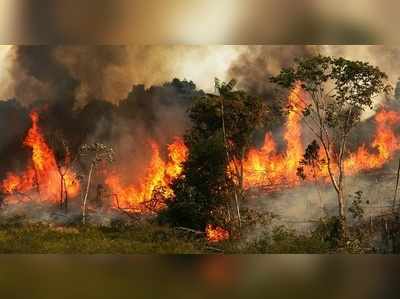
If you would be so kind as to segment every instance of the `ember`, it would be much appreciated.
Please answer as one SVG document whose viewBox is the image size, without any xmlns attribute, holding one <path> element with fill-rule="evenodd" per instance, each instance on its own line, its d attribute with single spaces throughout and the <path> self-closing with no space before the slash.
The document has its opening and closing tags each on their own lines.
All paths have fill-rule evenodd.
<svg viewBox="0 0 400 299">
<path fill-rule="evenodd" d="M 158 190 L 162 193 L 163 197 L 168 197 L 172 196 L 173 192 L 169 186 L 170 182 L 181 174 L 182 170 L 182 163 L 186 160 L 187 154 L 187 149 L 181 138 L 175 138 L 174 142 L 168 146 L 168 161 L 165 161 L 161 158 L 159 146 L 153 140 L 150 143 L 152 153 L 150 162 L 146 170 L 146 174 L 137 184 L 123 185 L 121 177 L 115 172 L 107 177 L 105 180 L 106 185 L 117 198 L 119 207 L 130 209 L 136 212 L 146 212 L 149 207 L 145 205 L 151 200 L 155 191 Z M 160 209 L 164 206 L 164 202 L 155 202 L 151 209 L 156 211 Z"/>
<path fill-rule="evenodd" d="M 220 227 L 214 226 L 210 224 L 206 226 L 206 237 L 209 243 L 215 243 L 223 241 L 228 240 L 230 236 L 228 231 Z"/>
</svg>

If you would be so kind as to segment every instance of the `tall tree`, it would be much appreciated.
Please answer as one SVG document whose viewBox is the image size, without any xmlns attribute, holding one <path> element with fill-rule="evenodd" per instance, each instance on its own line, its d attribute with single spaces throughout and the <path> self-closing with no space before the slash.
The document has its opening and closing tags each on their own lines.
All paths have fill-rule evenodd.
<svg viewBox="0 0 400 299">
<path fill-rule="evenodd" d="M 253 134 L 257 127 L 262 127 L 267 118 L 267 110 L 261 99 L 250 95 L 243 91 L 235 91 L 234 87 L 236 83 L 233 79 L 228 84 L 215 79 L 216 94 L 205 94 L 197 98 L 190 110 L 190 116 L 192 127 L 185 137 L 185 142 L 189 149 L 189 156 L 187 161 L 184 165 L 182 176 L 177 180 L 173 186 L 175 197 L 169 204 L 169 211 L 173 212 L 174 218 L 182 220 L 179 224 L 203 230 L 208 223 L 217 222 L 221 215 L 225 215 L 223 225 L 233 221 L 233 215 L 237 215 L 237 219 L 240 226 L 240 209 L 239 202 L 243 195 L 243 170 L 242 163 L 246 152 L 252 140 Z M 190 215 L 189 219 L 181 215 Z"/>
<path fill-rule="evenodd" d="M 359 123 L 363 112 L 368 108 L 373 109 L 373 99 L 383 93 L 388 93 L 392 88 L 387 82 L 387 75 L 378 68 L 366 62 L 348 60 L 343 58 L 335 58 L 318 55 L 312 57 L 297 59 L 292 67 L 283 69 L 277 76 L 271 78 L 271 81 L 286 89 L 290 90 L 299 84 L 305 92 L 307 99 L 302 99 L 306 108 L 301 110 L 304 115 L 305 123 L 314 135 L 322 148 L 325 156 L 330 181 L 337 194 L 338 212 L 342 230 L 342 236 L 345 236 L 346 219 L 345 215 L 344 174 L 344 160 L 347 153 L 348 140 L 353 128 Z"/>
</svg>

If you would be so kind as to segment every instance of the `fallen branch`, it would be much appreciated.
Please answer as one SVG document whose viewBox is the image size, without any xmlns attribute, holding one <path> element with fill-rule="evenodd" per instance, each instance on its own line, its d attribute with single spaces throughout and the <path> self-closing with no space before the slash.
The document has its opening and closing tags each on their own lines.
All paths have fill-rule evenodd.
<svg viewBox="0 0 400 299">
<path fill-rule="evenodd" d="M 55 216 L 61 216 L 67 219 L 70 219 L 70 217 L 66 215 L 56 212 L 55 212 L 50 215 Z"/>
<path fill-rule="evenodd" d="M 203 235 L 206 233 L 201 231 L 200 231 L 184 227 L 176 227 L 175 229 L 184 231 L 193 233 L 197 235 Z"/>
<path fill-rule="evenodd" d="M 393 206 L 392 208 L 394 213 L 396 208 L 396 203 L 398 190 L 400 175 L 400 161 L 399 159 L 398 166 L 396 177 L 396 182 L 394 195 L 393 202 Z"/>
<path fill-rule="evenodd" d="M 205 248 L 209 250 L 218 251 L 216 252 L 224 253 L 224 249 L 223 251 L 222 249 L 210 246 L 206 246 Z"/>
</svg>

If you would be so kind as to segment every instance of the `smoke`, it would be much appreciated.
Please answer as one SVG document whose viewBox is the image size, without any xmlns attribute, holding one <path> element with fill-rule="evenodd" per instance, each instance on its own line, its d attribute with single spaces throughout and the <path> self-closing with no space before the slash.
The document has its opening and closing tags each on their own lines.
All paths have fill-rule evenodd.
<svg viewBox="0 0 400 299">
<path fill-rule="evenodd" d="M 52 225 L 66 225 L 80 223 L 81 219 L 81 207 L 79 201 L 72 201 L 69 210 L 69 214 L 62 213 L 58 207 L 50 203 L 40 202 L 40 199 L 36 198 L 24 201 L 19 198 L 14 201 L 3 204 L 0 210 L 0 224 L 9 224 L 15 222 L 16 224 L 25 223 L 39 223 Z M 90 220 L 91 224 L 102 226 L 110 226 L 114 220 L 124 221 L 128 224 L 131 220 L 128 216 L 117 211 L 108 209 L 98 209 L 91 213 Z"/>
<path fill-rule="evenodd" d="M 163 152 L 165 145 L 171 142 L 174 136 L 182 136 L 189 125 L 187 111 L 193 98 L 201 93 L 200 88 L 211 89 L 214 77 L 224 78 L 231 59 L 240 51 L 237 47 L 214 46 L 197 47 L 193 46 L 16 46 L 10 49 L 6 61 L 8 62 L 7 91 L 0 92 L 16 99 L 26 109 L 22 114 L 26 119 L 28 110 L 35 109 L 40 110 L 41 126 L 48 135 L 60 130 L 70 143 L 75 152 L 81 143 L 101 142 L 112 145 L 116 150 L 121 166 L 130 177 L 139 178 L 150 153 L 149 140 L 158 142 Z M 21 145 L 26 128 L 14 133 L 14 138 L 19 143 L 14 155 L 24 162 L 28 152 Z M 172 80 L 176 77 L 194 79 L 199 87 L 187 81 Z"/>
<path fill-rule="evenodd" d="M 253 195 L 246 204 L 249 208 L 254 209 L 260 212 L 273 213 L 273 218 L 270 226 L 259 226 L 246 237 L 249 239 L 254 239 L 266 232 L 271 232 L 273 228 L 282 225 L 302 233 L 309 233 L 314 229 L 317 222 L 321 219 L 338 215 L 337 194 L 328 182 L 326 183 L 321 182 L 314 183 L 266 194 L 261 191 L 253 191 Z M 381 215 L 391 211 L 393 201 L 394 187 L 396 183 L 396 178 L 395 173 L 396 163 L 388 163 L 383 169 L 367 174 L 362 174 L 352 177 L 346 177 L 345 181 L 346 201 L 346 217 L 350 223 L 354 221 L 351 214 L 348 209 L 352 204 L 353 196 L 356 192 L 361 191 L 362 207 L 364 211 L 364 215 L 365 219 Z"/>
<path fill-rule="evenodd" d="M 296 58 L 304 57 L 317 54 L 341 57 L 352 60 L 359 60 L 368 62 L 373 65 L 377 66 L 383 71 L 388 74 L 389 80 L 392 84 L 396 83 L 399 77 L 400 67 L 400 48 L 393 46 L 369 45 L 324 45 L 318 46 L 306 45 L 295 45 L 275 46 L 264 45 L 260 46 L 247 46 L 235 60 L 233 60 L 229 70 L 229 75 L 239 80 L 241 86 L 251 91 L 261 94 L 272 89 L 268 79 L 270 76 L 277 75 L 282 68 L 291 66 Z"/>
<path fill-rule="evenodd" d="M 15 97 L 22 103 L 28 104 L 40 99 L 59 100 L 63 98 L 74 98 L 76 107 L 81 107 L 95 99 L 101 99 L 117 104 L 129 94 L 133 85 L 143 84 L 147 88 L 154 85 L 161 85 L 175 78 L 192 80 L 201 89 L 211 91 L 214 77 L 218 77 L 223 80 L 234 78 L 239 81 L 239 87 L 264 97 L 271 107 L 276 106 L 273 99 L 275 86 L 269 82 L 269 77 L 278 73 L 282 67 L 289 67 L 295 58 L 318 53 L 366 61 L 378 66 L 389 75 L 389 79 L 394 86 L 397 81 L 399 65 L 399 48 L 386 46 L 268 46 L 198 46 L 173 45 L 169 46 L 23 46 L 3 47 L 0 52 L 0 58 L 3 64 L 0 80 L 1 84 L 0 95 L 3 99 Z"/>
<path fill-rule="evenodd" d="M 296 58 L 319 54 L 345 58 L 352 60 L 359 60 L 368 62 L 373 65 L 377 66 L 388 75 L 389 82 L 392 86 L 396 86 L 400 73 L 400 47 L 373 45 L 369 46 L 347 45 L 341 45 L 305 46 L 301 45 L 291 46 L 264 46 L 248 46 L 232 63 L 228 72 L 230 77 L 235 78 L 239 81 L 239 86 L 253 93 L 263 97 L 271 109 L 275 112 L 279 107 L 275 91 L 276 86 L 268 81 L 270 77 L 278 74 L 282 68 L 291 66 Z M 382 96 L 375 99 L 375 108 L 379 106 L 386 98 Z M 368 110 L 362 118 L 366 119 L 374 114 L 374 110 Z"/>
<path fill-rule="evenodd" d="M 68 140 L 75 140 L 74 144 L 85 142 L 101 141 L 111 143 L 124 143 L 120 140 L 133 139 L 135 144 L 143 144 L 151 137 L 164 144 L 175 135 L 182 135 L 188 124 L 186 113 L 192 98 L 196 93 L 196 85 L 172 80 L 175 76 L 183 78 L 192 71 L 190 65 L 184 61 L 198 61 L 204 58 L 203 68 L 199 68 L 205 78 L 224 73 L 222 70 L 228 66 L 223 63 L 214 70 L 215 74 L 210 74 L 212 63 L 233 50 L 220 47 L 158 46 L 83 46 L 69 47 L 47 46 L 16 46 L 8 49 L 4 59 L 5 65 L 1 79 L 6 83 L 0 94 L 8 97 L 3 99 L 4 107 L 9 106 L 4 100 L 8 98 L 16 98 L 22 117 L 26 119 L 28 110 L 36 109 L 41 112 L 42 125 L 48 133 L 61 129 Z M 11 138 L 20 141 L 30 121 L 19 122 L 14 130 L 9 130 Z M 0 149 L 9 148 L 10 141 L 6 133 L 4 138 L 0 138 Z M 6 114 L 5 120 L 4 127 L 9 119 Z M 211 86 L 212 79 L 207 83 Z M 25 125 L 20 128 L 20 123 Z"/>
<path fill-rule="evenodd" d="M 28 105 L 38 100 L 62 101 L 66 99 L 73 100 L 76 107 L 82 107 L 94 99 L 101 99 L 117 104 L 128 95 L 134 85 L 143 85 L 147 88 L 154 85 L 161 85 L 175 78 L 194 80 L 201 89 L 211 90 L 214 77 L 225 78 L 231 60 L 239 54 L 241 47 L 219 46 L 174 46 L 17 46 L 5 49 L 6 55 L 2 60 L 4 65 L 3 71 L 7 76 L 0 76 L 1 87 L 0 94 L 3 99 L 14 97 L 24 105 Z"/>
<path fill-rule="evenodd" d="M 171 79 L 171 64 L 176 58 L 165 49 L 149 47 L 136 47 L 132 49 L 124 46 L 96 46 L 94 47 L 62 47 L 54 49 L 54 54 L 58 62 L 66 66 L 70 76 L 80 82 L 75 94 L 78 103 L 83 104 L 92 98 L 103 99 L 117 103 L 127 95 L 134 84 L 142 84 L 149 86 L 162 83 Z"/>
<path fill-rule="evenodd" d="M 273 86 L 269 81 L 269 76 L 277 75 L 282 68 L 291 66 L 295 58 L 297 58 L 311 55 L 316 53 L 312 47 L 306 46 L 266 46 L 249 46 L 232 63 L 229 70 L 229 75 L 239 81 L 239 86 L 253 93 L 267 97 L 272 95 Z"/>
</svg>

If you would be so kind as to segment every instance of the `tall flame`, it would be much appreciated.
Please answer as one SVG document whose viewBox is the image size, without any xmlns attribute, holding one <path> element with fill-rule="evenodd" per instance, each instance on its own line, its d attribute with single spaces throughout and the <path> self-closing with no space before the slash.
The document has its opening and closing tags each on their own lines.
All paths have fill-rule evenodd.
<svg viewBox="0 0 400 299">
<path fill-rule="evenodd" d="M 296 186 L 302 183 L 297 174 L 297 170 L 304 153 L 304 145 L 302 141 L 302 112 L 306 103 L 301 87 L 297 85 L 289 95 L 288 102 L 289 110 L 283 136 L 285 143 L 285 152 L 278 152 L 276 143 L 271 133 L 265 134 L 264 145 L 259 149 L 251 148 L 243 162 L 243 168 L 244 188 L 272 186 Z M 105 184 L 117 200 L 114 204 L 120 207 L 125 207 L 138 212 L 148 211 L 150 202 L 152 211 L 159 211 L 166 203 L 162 201 L 152 201 L 157 194 L 161 194 L 161 198 L 167 198 L 173 196 L 173 191 L 170 186 L 171 182 L 182 173 L 182 163 L 187 159 L 188 150 L 181 138 L 175 138 L 173 142 L 167 146 L 168 158 L 163 158 L 160 152 L 160 147 L 155 141 L 150 141 L 151 155 L 150 161 L 145 170 L 145 174 L 134 183 L 125 184 L 120 174 L 115 171 L 109 171 L 105 176 Z M 33 110 L 30 115 L 32 125 L 28 132 L 23 144 L 31 150 L 32 156 L 25 171 L 21 173 L 8 173 L 4 181 L 0 183 L 0 191 L 9 195 L 22 193 L 27 194 L 38 192 L 42 200 L 54 202 L 60 200 L 60 190 L 61 178 L 54 153 L 47 143 L 39 126 L 39 114 Z M 344 161 L 344 170 L 347 175 L 354 175 L 362 171 L 366 171 L 380 168 L 395 155 L 400 148 L 400 140 L 393 130 L 395 126 L 400 124 L 400 113 L 381 109 L 375 116 L 376 131 L 371 145 L 362 145 L 352 153 L 347 153 L 348 158 Z M 70 198 L 76 197 L 80 189 L 75 173 L 69 169 L 64 176 L 66 189 Z M 326 166 L 315 173 L 320 180 L 327 180 Z M 210 236 L 217 230 L 209 225 L 208 229 Z"/>
<path fill-rule="evenodd" d="M 151 157 L 150 162 L 146 169 L 146 173 L 144 177 L 140 179 L 138 183 L 126 186 L 122 183 L 121 178 L 118 174 L 114 172 L 106 177 L 105 184 L 117 198 L 119 207 L 132 209 L 137 212 L 144 212 L 149 209 L 145 204 L 151 200 L 156 190 L 159 190 L 163 196 L 168 197 L 174 194 L 169 184 L 182 173 L 182 164 L 186 159 L 188 151 L 181 138 L 175 138 L 174 142 L 168 146 L 168 160 L 164 161 L 161 156 L 159 146 L 153 141 L 150 142 L 151 150 Z M 158 210 L 164 206 L 165 202 L 155 202 L 151 209 Z"/>
<path fill-rule="evenodd" d="M 295 185 L 301 183 L 296 173 L 297 172 L 298 164 L 301 159 L 304 152 L 304 148 L 301 140 L 302 136 L 301 131 L 301 113 L 305 106 L 305 103 L 302 97 L 302 92 L 300 86 L 294 88 L 289 97 L 289 110 L 284 135 L 284 139 L 286 143 L 286 153 L 277 153 L 276 144 L 270 132 L 265 135 L 264 143 L 261 149 L 251 149 L 243 163 L 244 188 L 257 187 L 268 185 L 286 184 Z"/>
<path fill-rule="evenodd" d="M 304 106 L 305 100 L 302 99 L 302 93 L 300 87 L 296 87 L 291 93 L 288 100 L 290 109 L 285 127 L 284 138 L 286 145 L 286 149 L 284 153 L 277 153 L 275 140 L 273 138 L 271 132 L 266 134 L 263 146 L 259 149 L 251 149 L 243 162 L 244 188 L 275 186 L 294 186 L 300 184 L 301 182 L 297 175 L 297 169 L 304 153 L 304 144 L 302 143 L 301 110 Z M 366 171 L 376 169 L 383 167 L 385 163 L 389 161 L 400 148 L 400 142 L 399 137 L 394 134 L 393 127 L 400 124 L 400 113 L 393 111 L 389 111 L 382 109 L 375 116 L 376 129 L 371 148 L 366 145 L 362 145 L 354 152 L 348 154 L 348 158 L 344 162 L 344 170 L 347 175 L 354 175 L 362 171 Z M 322 165 L 321 169 L 315 171 L 317 178 L 326 181 L 328 176 L 326 165 Z M 323 157 L 325 155 L 321 147 L 320 155 Z M 307 179 L 314 179 L 311 175 Z"/>
<path fill-rule="evenodd" d="M 55 202 L 60 199 L 60 193 L 61 179 L 55 157 L 53 152 L 47 144 L 39 126 L 39 116 L 37 112 L 33 110 L 30 114 L 32 125 L 28 132 L 23 144 L 27 147 L 31 149 L 32 153 L 31 160 L 26 170 L 20 174 L 9 173 L 4 181 L 0 184 L 0 189 L 7 194 L 22 193 L 29 193 L 36 190 L 40 195 L 40 200 Z M 80 187 L 75 174 L 70 170 L 66 170 L 64 178 L 65 186 L 68 195 L 72 198 L 78 195 Z"/>
<path fill-rule="evenodd" d="M 369 152 L 366 145 L 360 146 L 355 153 L 352 153 L 346 161 L 344 165 L 346 173 L 350 175 L 363 171 L 380 168 L 388 161 L 393 158 L 396 151 L 400 149 L 400 141 L 393 131 L 392 127 L 400 123 L 400 113 L 393 111 L 387 111 L 384 109 L 375 114 L 376 132 L 372 143 L 372 147 L 377 152 L 373 153 Z"/>
</svg>

